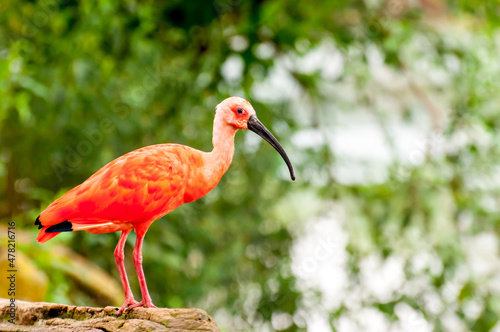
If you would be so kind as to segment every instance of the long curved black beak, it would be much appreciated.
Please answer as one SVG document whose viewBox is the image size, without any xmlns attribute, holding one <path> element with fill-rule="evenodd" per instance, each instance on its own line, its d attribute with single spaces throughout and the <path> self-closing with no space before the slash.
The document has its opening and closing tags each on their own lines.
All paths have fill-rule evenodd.
<svg viewBox="0 0 500 332">
<path fill-rule="evenodd" d="M 287 155 L 282 147 L 275 137 L 271 133 L 258 119 L 255 115 L 251 115 L 247 122 L 248 129 L 254 132 L 260 136 L 276 149 L 282 157 L 288 166 L 291 178 L 294 182 L 295 178 L 293 167 Z"/>
</svg>

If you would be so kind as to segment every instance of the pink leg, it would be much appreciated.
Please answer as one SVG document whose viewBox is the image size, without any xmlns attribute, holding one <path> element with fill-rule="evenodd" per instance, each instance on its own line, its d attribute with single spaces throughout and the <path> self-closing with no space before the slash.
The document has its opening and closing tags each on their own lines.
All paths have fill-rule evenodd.
<svg viewBox="0 0 500 332">
<path fill-rule="evenodd" d="M 146 282 L 142 266 L 142 247 L 144 236 L 138 234 L 137 237 L 135 246 L 133 254 L 133 258 L 135 267 L 139 282 L 142 296 L 142 301 L 138 303 L 132 304 L 129 308 L 141 307 L 150 308 L 157 308 L 152 302 L 151 298 L 148 291 Z"/>
<path fill-rule="evenodd" d="M 124 230 L 121 234 L 119 241 L 115 249 L 114 253 L 115 259 L 120 276 L 125 296 L 125 301 L 118 313 L 118 315 L 121 315 L 127 306 L 138 303 L 134 298 L 129 284 L 124 264 L 124 248 L 127 236 L 132 230 Z"/>
</svg>

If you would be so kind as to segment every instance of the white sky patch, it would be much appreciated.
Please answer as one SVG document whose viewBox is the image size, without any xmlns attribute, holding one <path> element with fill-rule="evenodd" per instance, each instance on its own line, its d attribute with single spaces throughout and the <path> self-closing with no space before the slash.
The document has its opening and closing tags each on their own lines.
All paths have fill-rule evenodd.
<svg viewBox="0 0 500 332">
<path fill-rule="evenodd" d="M 230 48 L 234 51 L 237 52 L 242 52 L 248 48 L 249 44 L 248 38 L 244 36 L 240 35 L 236 35 L 232 37 L 231 37 L 229 41 Z"/>
<path fill-rule="evenodd" d="M 390 301 L 395 298 L 395 294 L 400 288 L 405 280 L 404 267 L 404 261 L 401 257 L 391 256 L 384 260 L 378 255 L 370 255 L 362 260 L 360 263 L 360 269 L 361 283 L 370 296 L 374 298 L 381 303 L 385 303 Z"/>
<path fill-rule="evenodd" d="M 499 242 L 498 237 L 492 233 L 481 233 L 475 236 L 464 239 L 465 246 L 465 252 L 468 266 L 471 268 L 473 274 L 479 277 L 485 277 L 493 275 L 495 272 L 500 271 L 499 249 L 498 251 Z"/>
<path fill-rule="evenodd" d="M 273 312 L 271 319 L 271 322 L 274 329 L 279 331 L 288 329 L 293 323 L 293 320 L 291 315 L 287 313 L 281 312 L 282 313 Z"/>
<path fill-rule="evenodd" d="M 456 332 L 468 332 L 470 331 L 464 323 L 458 316 L 458 315 L 451 310 L 446 310 L 444 314 L 442 315 L 440 320 L 443 326 L 445 331 Z M 497 331 L 495 332 L 500 332 L 500 329 Z M 494 332 L 493 330 L 490 332 Z"/>
<path fill-rule="evenodd" d="M 338 216 L 333 213 L 310 221 L 305 228 L 303 233 L 295 242 L 292 248 L 292 272 L 298 279 L 298 288 L 302 290 L 318 290 L 323 294 L 322 305 L 328 310 L 332 310 L 338 308 L 341 303 L 342 295 L 347 286 L 348 282 L 346 271 L 347 254 L 346 250 L 347 240 L 347 233 L 343 230 Z"/>
<path fill-rule="evenodd" d="M 254 47 L 254 54 L 255 54 L 257 58 L 265 60 L 265 59 L 269 59 L 275 55 L 276 49 L 273 43 L 269 42 L 265 42 L 259 44 Z"/>
<path fill-rule="evenodd" d="M 316 151 L 320 150 L 326 142 L 325 138 L 326 139 L 325 135 L 321 130 L 313 128 L 308 129 L 300 130 L 294 133 L 291 139 L 292 143 L 297 147 L 301 149 L 305 149 L 310 148 Z"/>
<path fill-rule="evenodd" d="M 383 131 L 382 127 L 374 113 L 367 110 L 359 110 L 350 113 L 342 112 L 336 112 L 331 115 L 335 117 L 335 124 L 331 126 L 327 135 L 328 143 L 338 160 L 334 165 L 332 172 L 337 181 L 343 184 L 370 183 L 380 183 L 386 181 L 387 177 L 388 167 L 396 161 L 409 168 L 417 166 L 423 163 L 428 153 L 436 157 L 443 155 L 445 147 L 443 136 L 429 134 L 429 129 L 420 122 L 412 123 L 396 120 L 386 124 L 386 129 L 389 136 Z"/>
<path fill-rule="evenodd" d="M 360 113 L 356 114 L 345 115 L 344 121 L 334 131 L 333 140 L 331 144 L 333 150 L 340 158 L 344 158 L 352 160 L 367 161 L 379 163 L 387 163 L 391 161 L 391 152 L 390 148 L 386 143 L 383 133 L 374 116 L 368 113 Z"/>
<path fill-rule="evenodd" d="M 357 316 L 359 331 L 370 332 L 385 332 L 389 330 L 390 323 L 387 317 L 380 311 L 374 308 L 365 307 L 357 312 Z"/>
<path fill-rule="evenodd" d="M 387 316 L 377 309 L 368 307 L 363 307 L 355 311 L 351 311 L 346 315 L 344 315 L 334 322 L 334 326 L 338 332 L 385 332 L 389 331 L 391 324 Z"/>
<path fill-rule="evenodd" d="M 285 63 L 287 60 L 283 58 L 277 58 L 274 65 L 270 70 L 270 74 L 263 82 L 256 82 L 253 84 L 251 89 L 253 97 L 261 101 L 271 103 L 292 100 L 296 98 L 298 92 L 300 92 L 300 88 L 297 82 L 295 81 L 287 68 Z"/>
<path fill-rule="evenodd" d="M 330 42 L 325 41 L 319 46 L 307 53 L 303 56 L 294 58 L 295 66 L 298 72 L 305 74 L 312 74 L 318 71 L 324 79 L 335 80 L 341 76 L 344 70 L 344 57 L 340 51 Z"/>
<path fill-rule="evenodd" d="M 429 332 L 433 331 L 433 325 L 426 321 L 425 317 L 419 312 L 407 304 L 403 302 L 396 304 L 394 311 L 399 319 L 399 321 L 392 326 L 388 331 L 393 332 Z"/>
<path fill-rule="evenodd" d="M 332 331 L 328 318 L 328 313 L 324 311 L 317 311 L 310 313 L 308 319 L 307 331 L 310 332 L 330 332 Z"/>
<path fill-rule="evenodd" d="M 249 153 L 252 154 L 256 152 L 260 145 L 262 141 L 261 137 L 252 132 L 248 131 L 249 132 L 245 132 L 244 141 L 244 150 Z"/>
<path fill-rule="evenodd" d="M 221 75 L 227 82 L 231 83 L 235 83 L 241 80 L 242 78 L 244 67 L 244 62 L 242 57 L 238 54 L 231 54 L 221 66 Z"/>
<path fill-rule="evenodd" d="M 366 50 L 366 56 L 368 63 L 368 67 L 371 73 L 374 83 L 379 84 L 383 87 L 389 90 L 399 90 L 406 85 L 407 79 L 401 75 L 396 72 L 384 62 L 384 56 L 382 52 L 374 45 L 370 45 Z"/>
</svg>

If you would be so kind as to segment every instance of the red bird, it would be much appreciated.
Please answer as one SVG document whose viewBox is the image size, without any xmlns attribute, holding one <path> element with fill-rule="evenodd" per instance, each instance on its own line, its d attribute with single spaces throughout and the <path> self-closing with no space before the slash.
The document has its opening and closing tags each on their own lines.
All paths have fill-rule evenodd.
<svg viewBox="0 0 500 332">
<path fill-rule="evenodd" d="M 217 105 L 213 129 L 213 151 L 205 152 L 186 146 L 175 144 L 161 144 L 149 146 L 127 153 L 104 166 L 83 183 L 69 191 L 51 204 L 40 214 L 35 223 L 41 229 L 37 239 L 42 244 L 62 232 L 85 230 L 94 234 L 122 231 L 114 254 L 125 295 L 125 301 L 119 312 L 120 316 L 126 308 L 142 307 L 155 308 L 148 291 L 142 265 L 142 245 L 145 234 L 152 223 L 181 205 L 201 198 L 214 188 L 230 166 L 234 153 L 234 137 L 237 129 L 250 129 L 270 143 L 280 154 L 288 166 L 292 180 L 295 180 L 293 168 L 284 150 L 275 138 L 258 119 L 253 108 L 249 102 L 239 97 L 230 97 Z M 142 295 L 142 302 L 137 302 L 134 298 L 127 277 L 124 265 L 124 247 L 127 236 L 134 229 L 137 237 L 133 255 L 133 259 Z"/>
</svg>

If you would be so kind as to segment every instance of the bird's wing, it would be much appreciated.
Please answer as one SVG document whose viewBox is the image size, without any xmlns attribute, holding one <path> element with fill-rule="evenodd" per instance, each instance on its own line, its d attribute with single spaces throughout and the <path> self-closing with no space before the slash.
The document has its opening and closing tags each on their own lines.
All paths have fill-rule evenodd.
<svg viewBox="0 0 500 332">
<path fill-rule="evenodd" d="M 111 221 L 115 223 L 147 221 L 152 218 L 157 218 L 167 213 L 182 204 L 185 187 L 187 168 L 176 151 L 170 146 L 165 144 L 146 147 L 129 153 L 109 163 L 80 185 L 74 188 L 55 201 L 39 216 L 43 226 L 53 225 L 66 220 L 77 223 L 86 224 L 93 224 Z"/>
</svg>

